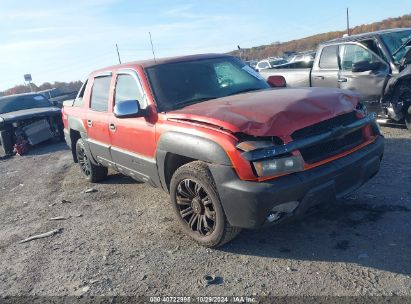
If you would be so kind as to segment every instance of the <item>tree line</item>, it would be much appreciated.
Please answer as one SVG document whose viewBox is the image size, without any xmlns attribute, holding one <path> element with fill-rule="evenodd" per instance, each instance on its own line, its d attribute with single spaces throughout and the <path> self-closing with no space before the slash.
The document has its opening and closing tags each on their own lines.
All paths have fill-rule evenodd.
<svg viewBox="0 0 411 304">
<path fill-rule="evenodd" d="M 5 96 L 9 95 L 25 93 L 33 92 L 37 92 L 52 89 L 58 89 L 65 93 L 69 93 L 78 91 L 82 85 L 82 81 L 62 82 L 55 81 L 54 83 L 46 82 L 38 86 L 34 83 L 29 84 L 25 85 L 23 84 L 14 86 L 14 87 L 6 90 L 0 94 Z"/>
<path fill-rule="evenodd" d="M 261 59 L 271 57 L 283 56 L 285 52 L 293 51 L 298 52 L 311 50 L 315 50 L 320 43 L 337 38 L 341 37 L 347 32 L 343 31 L 334 31 L 315 35 L 282 43 L 277 41 L 269 45 L 264 45 L 241 50 L 243 59 L 247 60 L 256 59 Z M 30 85 L 18 85 L 3 92 L 0 92 L 0 95 L 10 95 L 14 94 L 27 93 L 32 91 L 36 92 L 55 88 L 63 90 L 65 92 L 71 92 L 78 91 L 82 85 L 82 81 L 62 82 L 56 82 L 52 83 L 46 82 L 38 86 L 33 83 Z M 379 22 L 357 26 L 350 29 L 351 34 L 356 34 L 375 31 L 385 29 L 411 27 L 411 13 L 397 18 L 389 18 Z M 238 57 L 240 54 L 238 50 L 229 53 Z"/>
<path fill-rule="evenodd" d="M 341 37 L 347 32 L 345 31 L 334 31 L 315 35 L 282 43 L 278 42 L 275 42 L 269 45 L 264 45 L 241 50 L 242 54 L 241 55 L 244 60 L 261 59 L 273 57 L 283 56 L 285 52 L 296 51 L 294 52 L 299 52 L 311 50 L 316 50 L 318 45 L 323 42 Z M 411 27 L 411 13 L 397 18 L 389 18 L 379 22 L 357 26 L 350 29 L 352 35 L 386 29 Z M 238 57 L 240 54 L 238 50 L 229 53 Z"/>
</svg>

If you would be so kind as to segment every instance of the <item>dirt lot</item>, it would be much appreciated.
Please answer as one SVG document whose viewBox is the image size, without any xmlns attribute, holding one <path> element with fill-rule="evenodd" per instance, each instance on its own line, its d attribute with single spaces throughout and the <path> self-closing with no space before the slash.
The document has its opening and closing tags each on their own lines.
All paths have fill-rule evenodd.
<svg viewBox="0 0 411 304">
<path fill-rule="evenodd" d="M 322 206 L 316 213 L 311 214 L 303 221 L 260 231 L 245 231 L 231 243 L 217 250 L 206 249 L 196 245 L 180 233 L 172 216 L 167 194 L 113 172 L 105 183 L 92 185 L 81 179 L 79 169 L 64 144 L 38 147 L 27 156 L 0 161 L 0 295 L 199 295 L 411 295 L 411 133 L 399 128 L 382 128 L 386 138 L 386 151 L 381 170 L 376 178 L 341 202 Z M 51 237 L 22 244 L 17 242 L 31 235 L 47 232 L 62 227 L 62 232 Z M 221 277 L 218 285 L 207 286 L 201 279 L 207 274 Z M 72 217 L 66 220 L 54 221 L 49 219 L 57 216 Z M 82 193 L 91 186 L 99 191 L 92 193 Z"/>
</svg>

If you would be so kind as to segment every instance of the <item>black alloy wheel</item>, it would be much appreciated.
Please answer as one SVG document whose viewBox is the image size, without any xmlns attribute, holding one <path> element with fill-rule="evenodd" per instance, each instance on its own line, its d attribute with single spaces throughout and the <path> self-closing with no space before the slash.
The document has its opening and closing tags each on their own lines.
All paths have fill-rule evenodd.
<svg viewBox="0 0 411 304">
<path fill-rule="evenodd" d="M 77 150 L 77 157 L 82 173 L 87 177 L 89 177 L 91 174 L 90 162 L 89 162 L 84 146 L 81 145 Z"/>
<path fill-rule="evenodd" d="M 215 225 L 215 208 L 213 203 L 209 196 L 203 187 L 192 179 L 184 179 L 178 184 L 176 198 L 179 212 L 184 221 L 185 221 L 192 231 L 196 232 L 203 236 L 208 235 L 214 231 Z"/>
<path fill-rule="evenodd" d="M 87 180 L 94 183 L 103 180 L 107 177 L 108 173 L 108 169 L 105 167 L 97 164 L 93 164 L 91 161 L 83 139 L 80 138 L 76 143 L 76 154 L 78 162 L 80 166 L 81 171 Z"/>
<path fill-rule="evenodd" d="M 170 186 L 170 196 L 174 212 L 179 223 L 184 233 L 203 246 L 214 248 L 222 245 L 228 242 L 237 236 L 240 232 L 242 228 L 231 226 L 225 215 L 213 177 L 206 163 L 199 161 L 193 161 L 178 168 L 174 173 L 171 179 Z"/>
</svg>

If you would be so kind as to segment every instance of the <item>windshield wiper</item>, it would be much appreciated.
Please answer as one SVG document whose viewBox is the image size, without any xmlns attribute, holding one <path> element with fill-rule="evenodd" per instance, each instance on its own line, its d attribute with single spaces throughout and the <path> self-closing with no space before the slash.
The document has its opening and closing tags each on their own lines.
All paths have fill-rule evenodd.
<svg viewBox="0 0 411 304">
<path fill-rule="evenodd" d="M 235 95 L 248 92 L 259 90 L 262 90 L 262 88 L 250 88 L 246 89 L 234 92 L 227 95 L 228 96 Z"/>
<path fill-rule="evenodd" d="M 393 52 L 392 56 L 394 56 L 398 54 L 401 49 L 408 45 L 411 41 L 411 37 L 409 37 L 406 41 L 406 42 L 401 45 L 398 49 Z"/>
<path fill-rule="evenodd" d="M 176 108 L 183 107 L 198 103 L 199 102 L 215 99 L 220 97 L 214 96 L 209 96 L 207 97 L 201 97 L 193 99 L 182 101 L 174 104 L 173 106 L 174 110 Z"/>
</svg>

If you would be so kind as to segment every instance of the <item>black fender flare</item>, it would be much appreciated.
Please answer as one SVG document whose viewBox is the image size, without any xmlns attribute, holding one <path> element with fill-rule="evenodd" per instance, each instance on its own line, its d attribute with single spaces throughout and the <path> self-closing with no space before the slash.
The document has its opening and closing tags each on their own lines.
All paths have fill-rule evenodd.
<svg viewBox="0 0 411 304">
<path fill-rule="evenodd" d="M 81 118 L 73 117 L 68 116 L 68 125 L 69 133 L 72 129 L 72 131 L 76 131 L 80 133 L 81 140 L 82 139 L 83 139 L 86 150 L 87 155 L 88 157 L 94 165 L 98 165 L 98 163 L 94 158 L 91 152 L 88 142 L 88 137 L 86 129 L 83 122 Z M 71 147 L 72 152 L 73 156 L 73 160 L 75 157 L 75 144 L 77 143 L 72 143 L 71 140 L 70 133 L 69 136 L 70 143 L 68 143 Z"/>
<path fill-rule="evenodd" d="M 217 143 L 209 139 L 194 135 L 173 131 L 169 131 L 162 134 L 158 141 L 156 155 L 156 160 L 161 183 L 164 190 L 168 191 L 166 183 L 165 170 L 165 162 L 167 154 L 170 153 L 197 160 L 221 165 L 232 166 L 230 159 L 224 149 Z"/>
</svg>

